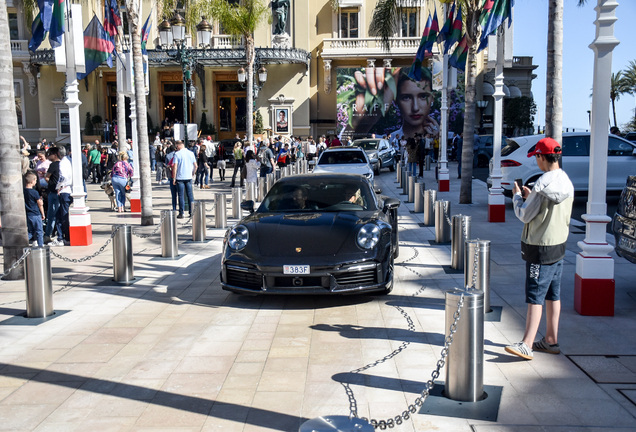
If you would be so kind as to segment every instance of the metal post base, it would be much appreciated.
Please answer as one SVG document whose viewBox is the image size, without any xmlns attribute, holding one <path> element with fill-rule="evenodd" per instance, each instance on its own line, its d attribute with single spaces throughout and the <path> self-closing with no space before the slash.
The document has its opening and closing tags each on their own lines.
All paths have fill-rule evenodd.
<svg viewBox="0 0 636 432">
<path fill-rule="evenodd" d="M 374 432 L 374 427 L 365 420 L 358 418 L 350 418 L 347 416 L 322 416 L 307 421 L 300 426 L 299 432 L 364 432 Z"/>
</svg>

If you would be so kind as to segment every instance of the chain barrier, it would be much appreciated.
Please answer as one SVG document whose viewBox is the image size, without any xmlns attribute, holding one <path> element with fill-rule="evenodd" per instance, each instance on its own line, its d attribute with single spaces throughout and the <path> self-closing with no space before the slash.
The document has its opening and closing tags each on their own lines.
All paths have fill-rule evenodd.
<svg viewBox="0 0 636 432">
<path fill-rule="evenodd" d="M 5 277 L 12 271 L 22 264 L 22 263 L 31 252 L 31 248 L 27 248 L 29 249 L 25 250 L 22 256 L 6 271 L 0 276 L 0 280 L 1 280 Z"/>
<path fill-rule="evenodd" d="M 55 257 L 67 262 L 74 263 L 80 263 L 88 261 L 96 257 L 101 254 L 112 241 L 118 230 L 119 230 L 120 226 L 117 226 L 113 231 L 110 236 L 107 240 L 96 252 L 91 255 L 82 258 L 76 259 L 65 257 L 57 253 L 52 249 L 50 249 L 50 253 Z"/>
<path fill-rule="evenodd" d="M 480 249 L 479 246 L 479 241 L 475 242 L 475 248 L 473 264 L 473 271 L 471 284 L 470 288 L 474 289 L 478 289 L 476 287 L 477 274 L 478 266 L 478 257 Z"/>
<path fill-rule="evenodd" d="M 164 221 L 165 217 L 165 213 L 162 212 L 161 215 L 160 221 L 156 228 L 151 232 L 148 234 L 139 234 L 138 232 L 132 231 L 132 234 L 139 238 L 146 239 L 156 234 L 161 227 Z"/>
<path fill-rule="evenodd" d="M 455 334 L 457 330 L 457 325 L 461 317 L 461 311 L 464 301 L 464 295 L 462 294 L 458 303 L 457 309 L 453 315 L 454 320 L 449 330 L 449 335 L 445 339 L 444 346 L 441 351 L 440 358 L 437 362 L 436 367 L 431 374 L 431 378 L 425 383 L 425 388 L 412 404 L 408 405 L 407 409 L 397 416 L 383 420 L 369 419 L 363 416 L 361 419 L 371 424 L 374 428 L 384 430 L 388 428 L 393 428 L 397 425 L 401 425 L 405 420 L 409 420 L 412 414 L 416 413 L 418 408 L 422 406 L 435 385 L 435 380 L 439 377 L 441 369 L 445 366 L 447 356 Z M 411 342 L 404 341 L 399 347 L 381 359 L 375 361 L 357 369 L 350 371 L 350 373 L 356 374 L 372 368 L 393 358 L 406 349 Z M 348 398 L 350 406 L 350 411 L 349 418 L 358 418 L 358 413 L 357 402 L 353 391 L 349 383 L 342 383 Z M 415 332 L 415 327 L 413 322 L 409 315 L 400 306 L 392 306 L 399 311 L 406 320 L 408 327 L 408 331 Z M 414 253 L 412 257 L 400 263 L 403 265 L 413 260 L 420 254 L 415 247 L 411 247 Z M 411 296 L 414 297 L 418 295 L 427 288 L 423 286 Z M 413 270 L 407 267 L 404 268 L 420 276 L 419 272 Z"/>
<path fill-rule="evenodd" d="M 452 223 L 450 217 L 449 219 L 448 210 L 448 204 L 450 204 L 446 201 L 445 201 L 443 206 L 444 216 L 448 225 L 452 227 Z"/>
</svg>

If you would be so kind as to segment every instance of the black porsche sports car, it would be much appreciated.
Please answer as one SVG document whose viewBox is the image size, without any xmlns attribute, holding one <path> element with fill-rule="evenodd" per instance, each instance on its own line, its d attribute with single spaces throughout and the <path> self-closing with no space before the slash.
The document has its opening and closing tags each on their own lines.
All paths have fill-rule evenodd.
<svg viewBox="0 0 636 432">
<path fill-rule="evenodd" d="M 221 285 L 224 290 L 247 294 L 346 294 L 366 292 L 390 293 L 393 286 L 393 262 L 398 253 L 397 209 L 400 204 L 399 200 L 377 194 L 368 180 L 362 176 L 349 174 L 310 174 L 286 177 L 276 182 L 255 212 L 253 201 L 244 201 L 241 207 L 251 213 L 228 230 L 225 235 L 222 262 Z"/>
</svg>

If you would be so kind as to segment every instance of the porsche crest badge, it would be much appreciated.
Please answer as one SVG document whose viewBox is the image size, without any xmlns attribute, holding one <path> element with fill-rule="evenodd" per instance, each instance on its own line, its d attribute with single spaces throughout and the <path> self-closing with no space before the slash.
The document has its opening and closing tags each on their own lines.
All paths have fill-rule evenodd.
<svg viewBox="0 0 636 432">
<path fill-rule="evenodd" d="M 297 253 L 300 253 L 302 250 L 302 248 L 298 247 L 295 249 Z"/>
</svg>

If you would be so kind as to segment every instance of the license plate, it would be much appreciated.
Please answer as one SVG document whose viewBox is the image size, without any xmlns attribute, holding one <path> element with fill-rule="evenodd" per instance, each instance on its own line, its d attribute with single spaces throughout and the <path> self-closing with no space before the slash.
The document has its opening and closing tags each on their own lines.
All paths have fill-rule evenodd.
<svg viewBox="0 0 636 432">
<path fill-rule="evenodd" d="M 283 272 L 284 274 L 295 275 L 303 275 L 310 274 L 310 266 L 308 265 L 284 265 L 283 268 Z"/>
<path fill-rule="evenodd" d="M 634 252 L 636 249 L 636 241 L 630 239 L 626 237 L 621 237 L 619 241 L 619 247 L 630 252 Z"/>
</svg>

